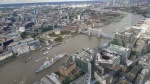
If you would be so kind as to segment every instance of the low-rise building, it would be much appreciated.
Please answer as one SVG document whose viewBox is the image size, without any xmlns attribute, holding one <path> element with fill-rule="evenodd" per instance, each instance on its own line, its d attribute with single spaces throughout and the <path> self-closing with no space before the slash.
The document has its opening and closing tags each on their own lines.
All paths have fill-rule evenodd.
<svg viewBox="0 0 150 84">
<path fill-rule="evenodd" d="M 68 31 L 75 32 L 79 30 L 79 27 L 77 26 L 66 26 L 68 27 L 64 27 L 61 31 Z"/>
<path fill-rule="evenodd" d="M 1 61 L 14 55 L 13 54 L 13 53 L 9 51 L 10 52 L 6 51 L 8 52 L 5 52 L 1 54 L 0 55 L 0 61 Z"/>
<path fill-rule="evenodd" d="M 149 79 L 150 75 L 150 54 L 145 54 L 147 55 L 142 56 L 139 61 L 138 64 L 141 64 L 143 67 L 142 71 L 140 72 L 142 73 L 139 73 L 137 78 L 136 79 L 135 84 L 143 84 Z"/>
<path fill-rule="evenodd" d="M 128 81 L 132 83 L 133 82 L 135 81 L 138 75 L 138 73 L 140 73 L 142 69 L 142 65 L 138 64 L 138 65 L 132 68 L 130 72 L 128 72 L 125 76 Z"/>
<path fill-rule="evenodd" d="M 72 72 L 76 67 L 76 63 L 74 62 L 68 62 L 66 63 L 62 66 L 59 68 L 59 73 L 64 76 L 68 76 L 70 72 Z"/>
<path fill-rule="evenodd" d="M 39 84 L 61 84 L 61 82 L 58 77 L 55 73 L 51 73 L 50 75 L 47 75 L 40 80 Z"/>
<path fill-rule="evenodd" d="M 32 50 L 34 50 L 40 48 L 40 44 L 38 40 L 36 40 L 33 38 L 30 38 L 16 42 L 12 42 L 14 43 L 9 44 L 7 48 L 9 49 L 7 50 L 11 50 L 15 53 L 19 55 L 20 55 L 30 52 Z"/>
<path fill-rule="evenodd" d="M 145 80 L 149 80 L 148 79 L 150 75 L 149 76 L 150 72 L 150 69 L 146 68 L 142 69 L 142 70 L 140 74 L 139 73 L 136 79 L 135 84 L 143 84 L 147 81 Z"/>
<path fill-rule="evenodd" d="M 111 84 L 113 80 L 113 76 L 110 74 L 100 75 L 96 72 L 94 72 L 94 76 L 98 81 L 100 84 Z"/>
<path fill-rule="evenodd" d="M 150 65 L 150 53 L 149 53 L 145 55 L 140 58 L 138 64 L 142 65 L 144 69 L 145 68 L 146 68 L 150 66 L 149 63 Z"/>
</svg>

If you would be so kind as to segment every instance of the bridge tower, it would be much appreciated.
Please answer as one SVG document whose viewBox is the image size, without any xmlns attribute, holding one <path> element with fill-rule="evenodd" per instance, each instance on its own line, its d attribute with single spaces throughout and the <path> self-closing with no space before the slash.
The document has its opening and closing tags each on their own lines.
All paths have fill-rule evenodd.
<svg viewBox="0 0 150 84">
<path fill-rule="evenodd" d="M 99 29 L 98 32 L 98 37 L 101 37 L 101 29 Z"/>
<path fill-rule="evenodd" d="M 88 26 L 88 35 L 91 35 L 91 27 Z"/>
<path fill-rule="evenodd" d="M 78 33 L 82 32 L 81 31 L 81 28 L 79 28 Z"/>
</svg>

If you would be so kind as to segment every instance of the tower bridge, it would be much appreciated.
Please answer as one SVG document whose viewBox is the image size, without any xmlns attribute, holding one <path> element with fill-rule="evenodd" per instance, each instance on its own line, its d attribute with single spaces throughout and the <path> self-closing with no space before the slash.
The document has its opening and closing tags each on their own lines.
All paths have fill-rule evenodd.
<svg viewBox="0 0 150 84">
<path fill-rule="evenodd" d="M 92 28 L 89 27 L 88 29 L 79 29 L 78 32 L 84 34 L 88 35 L 93 36 L 104 38 L 111 39 L 112 37 L 104 32 L 103 33 L 102 29 Z"/>
</svg>

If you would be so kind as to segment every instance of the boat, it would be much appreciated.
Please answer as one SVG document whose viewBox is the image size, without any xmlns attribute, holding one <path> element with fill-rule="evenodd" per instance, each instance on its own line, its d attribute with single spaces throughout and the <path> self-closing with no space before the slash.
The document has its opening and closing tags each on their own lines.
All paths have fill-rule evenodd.
<svg viewBox="0 0 150 84">
<path fill-rule="evenodd" d="M 52 46 L 50 46 L 45 48 L 48 50 L 52 49 Z"/>
<path fill-rule="evenodd" d="M 60 54 L 57 56 L 56 56 L 49 61 L 45 61 L 43 65 L 36 70 L 36 74 L 37 73 L 49 67 L 56 62 L 62 59 L 66 54 L 65 52 L 64 54 Z"/>
<path fill-rule="evenodd" d="M 46 50 L 45 46 L 44 48 L 43 48 L 40 50 L 41 52 Z"/>
<path fill-rule="evenodd" d="M 53 61 L 45 61 L 44 64 L 35 71 L 37 73 L 51 66 L 55 61 L 51 60 Z"/>
<path fill-rule="evenodd" d="M 26 58 L 22 60 L 23 62 L 24 63 L 25 63 L 31 60 L 33 58 Z"/>
<path fill-rule="evenodd" d="M 46 52 L 45 51 L 44 56 L 48 54 L 48 52 Z"/>
</svg>

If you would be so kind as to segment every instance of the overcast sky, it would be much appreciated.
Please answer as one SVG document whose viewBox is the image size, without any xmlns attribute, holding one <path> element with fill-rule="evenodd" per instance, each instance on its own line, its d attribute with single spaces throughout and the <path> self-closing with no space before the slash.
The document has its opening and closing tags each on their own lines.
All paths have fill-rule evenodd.
<svg viewBox="0 0 150 84">
<path fill-rule="evenodd" d="M 95 1 L 93 0 L 0 0 L 0 4 L 14 3 L 24 3 L 37 2 L 54 2 L 67 1 Z"/>
</svg>

